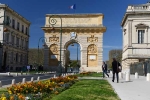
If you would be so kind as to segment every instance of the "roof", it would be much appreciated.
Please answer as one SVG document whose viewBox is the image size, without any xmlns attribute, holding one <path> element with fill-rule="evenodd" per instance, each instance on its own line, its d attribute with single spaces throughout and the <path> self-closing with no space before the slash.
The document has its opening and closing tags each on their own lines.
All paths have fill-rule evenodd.
<svg viewBox="0 0 150 100">
<path fill-rule="evenodd" d="M 145 14 L 150 14 L 150 2 L 149 2 L 145 4 L 131 5 L 130 4 L 127 8 L 126 12 L 122 20 L 121 25 L 122 26 L 123 26 L 126 20 L 129 15 L 134 15 L 132 16 L 136 15 Z"/>
<path fill-rule="evenodd" d="M 60 16 L 58 15 L 63 16 L 73 16 L 71 17 L 76 16 L 100 16 L 104 17 L 105 16 L 101 13 L 77 13 L 73 14 L 46 14 L 46 16 L 56 15 Z"/>
<path fill-rule="evenodd" d="M 20 18 L 21 18 L 26 22 L 29 24 L 31 23 L 25 18 L 12 9 L 7 5 L 5 4 L 1 4 L 0 2 L 0 8 L 5 8 L 10 11 L 11 11 L 15 14 Z"/>
</svg>

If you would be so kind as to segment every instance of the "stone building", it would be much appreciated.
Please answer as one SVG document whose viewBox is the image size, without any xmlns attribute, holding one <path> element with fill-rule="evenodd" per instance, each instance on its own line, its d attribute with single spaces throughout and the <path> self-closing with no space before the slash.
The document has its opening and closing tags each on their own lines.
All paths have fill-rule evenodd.
<svg viewBox="0 0 150 100">
<path fill-rule="evenodd" d="M 45 47 L 44 56 L 44 69 L 47 70 L 57 70 L 59 65 L 60 58 L 61 56 L 61 59 L 63 68 L 65 64 L 67 59 L 66 58 L 65 52 L 70 44 L 74 43 L 78 43 L 80 47 L 81 56 L 80 61 L 81 59 L 80 66 L 81 64 L 80 71 L 89 71 L 94 72 L 101 71 L 101 67 L 103 59 L 103 34 L 106 30 L 106 28 L 107 27 L 103 26 L 103 17 L 104 15 L 100 13 L 96 13 L 98 14 L 52 14 L 47 14 L 46 17 L 45 26 L 41 28 L 43 29 L 45 33 L 44 34 L 47 41 L 46 42 L 47 47 Z M 60 42 L 61 38 L 62 40 L 62 44 L 60 44 Z M 51 31 L 54 27 L 55 31 Z M 61 37 L 60 33 L 62 32 L 62 38 Z M 62 31 L 61 30 L 62 27 Z"/>
<path fill-rule="evenodd" d="M 0 41 L 1 45 L 0 52 L 0 69 L 13 71 L 22 69 L 20 68 L 28 64 L 28 59 L 27 61 L 28 56 L 29 38 L 29 32 L 30 22 L 16 12 L 7 5 L 3 4 L 0 4 Z"/>
<path fill-rule="evenodd" d="M 131 63 L 143 61 L 150 58 L 150 27 L 149 29 L 150 23 L 150 4 L 149 2 L 145 4 L 135 5 L 129 5 L 127 8 L 126 12 L 124 16 L 121 24 L 123 31 L 123 47 L 122 62 L 123 70 L 125 71 L 129 71 L 129 66 Z"/>
</svg>

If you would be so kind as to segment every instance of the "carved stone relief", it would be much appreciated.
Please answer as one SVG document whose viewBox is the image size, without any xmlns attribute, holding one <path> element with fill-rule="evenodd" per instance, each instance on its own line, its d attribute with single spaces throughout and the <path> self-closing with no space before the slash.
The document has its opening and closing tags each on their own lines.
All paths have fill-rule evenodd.
<svg viewBox="0 0 150 100">
<path fill-rule="evenodd" d="M 50 49 L 53 54 L 57 54 L 58 52 L 58 45 L 54 44 L 52 45 L 51 45 Z"/>
<path fill-rule="evenodd" d="M 87 42 L 98 42 L 98 37 L 94 37 L 94 35 L 90 35 L 92 36 L 87 38 Z"/>
<path fill-rule="evenodd" d="M 56 37 L 56 35 L 53 35 L 53 37 L 49 37 L 49 42 L 59 42 L 59 37 Z"/>
<path fill-rule="evenodd" d="M 88 53 L 97 53 L 97 48 L 94 44 L 90 44 L 92 45 L 89 45 L 88 49 Z"/>
</svg>

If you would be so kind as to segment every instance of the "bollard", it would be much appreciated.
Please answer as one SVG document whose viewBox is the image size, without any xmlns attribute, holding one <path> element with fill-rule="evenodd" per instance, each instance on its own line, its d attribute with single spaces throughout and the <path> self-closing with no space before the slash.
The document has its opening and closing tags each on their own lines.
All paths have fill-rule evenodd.
<svg viewBox="0 0 150 100">
<path fill-rule="evenodd" d="M 39 75 L 37 78 L 37 81 L 41 80 L 40 79 Z"/>
<path fill-rule="evenodd" d="M 147 81 L 150 81 L 150 73 L 147 73 Z"/>
<path fill-rule="evenodd" d="M 21 70 L 21 75 L 23 75 L 23 72 Z"/>
<path fill-rule="evenodd" d="M 121 71 L 119 74 L 119 79 L 123 79 L 123 73 Z"/>
<path fill-rule="evenodd" d="M 23 85 L 26 81 L 26 78 L 23 78 L 22 81 Z"/>
<path fill-rule="evenodd" d="M 16 84 L 16 80 L 14 79 L 13 78 L 11 84 L 14 85 Z"/>
<path fill-rule="evenodd" d="M 8 72 L 8 76 L 10 76 L 10 72 Z"/>
<path fill-rule="evenodd" d="M 35 81 L 34 80 L 34 77 L 31 77 L 31 82 Z"/>
<path fill-rule="evenodd" d="M 2 82 L 0 80 L 0 87 L 2 87 Z"/>
<path fill-rule="evenodd" d="M 125 78 L 126 81 L 130 81 L 130 76 L 129 72 L 126 72 L 126 80 Z"/>
<path fill-rule="evenodd" d="M 56 78 L 56 75 L 54 73 L 54 78 Z"/>
<path fill-rule="evenodd" d="M 16 73 L 16 76 L 18 76 L 18 73 Z"/>
<path fill-rule="evenodd" d="M 110 72 L 111 76 L 113 74 L 111 70 Z"/>
<path fill-rule="evenodd" d="M 27 76 L 27 71 L 26 74 Z"/>
<path fill-rule="evenodd" d="M 15 85 L 16 84 L 15 79 L 12 79 L 12 85 Z"/>
<path fill-rule="evenodd" d="M 139 77 L 137 71 L 135 74 L 135 79 L 138 79 Z"/>
</svg>

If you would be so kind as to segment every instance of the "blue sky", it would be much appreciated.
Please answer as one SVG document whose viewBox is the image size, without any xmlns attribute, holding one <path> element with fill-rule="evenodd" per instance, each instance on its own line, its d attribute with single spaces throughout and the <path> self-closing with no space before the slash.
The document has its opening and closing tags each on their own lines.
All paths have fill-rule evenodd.
<svg viewBox="0 0 150 100">
<path fill-rule="evenodd" d="M 44 33 L 41 29 L 42 26 L 44 26 L 45 19 L 45 15 L 48 14 L 61 14 L 66 13 L 70 14 L 75 12 L 73 10 L 69 9 L 69 6 L 76 4 L 76 9 L 75 13 L 103 13 L 104 15 L 103 25 L 107 27 L 107 31 L 104 33 L 104 37 L 103 46 L 104 46 L 103 51 L 103 60 L 108 60 L 108 54 L 110 50 L 115 49 L 122 49 L 122 32 L 120 24 L 125 13 L 128 5 L 137 4 L 143 4 L 147 3 L 148 0 L 0 0 L 0 3 L 9 5 L 10 9 L 11 8 L 27 19 L 31 22 L 30 31 L 30 42 L 29 47 L 32 48 L 37 48 L 39 38 L 43 36 L 45 34 Z M 76 59 L 76 46 L 72 47 L 69 47 L 69 50 L 71 50 L 71 57 L 72 59 Z M 40 45 L 42 46 L 42 42 Z"/>
</svg>

